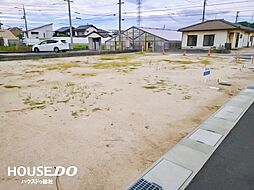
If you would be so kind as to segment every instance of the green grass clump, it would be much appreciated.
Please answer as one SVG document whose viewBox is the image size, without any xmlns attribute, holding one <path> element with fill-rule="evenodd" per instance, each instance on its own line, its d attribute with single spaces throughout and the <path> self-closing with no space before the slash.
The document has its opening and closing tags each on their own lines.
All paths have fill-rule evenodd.
<svg viewBox="0 0 254 190">
<path fill-rule="evenodd" d="M 162 60 L 162 61 L 170 63 L 181 64 L 193 64 L 193 62 L 189 60 L 169 60 L 166 59 Z"/>
<path fill-rule="evenodd" d="M 98 60 L 114 60 L 118 58 L 114 57 L 108 57 L 104 56 L 106 57 L 102 57 Z"/>
<path fill-rule="evenodd" d="M 85 50 L 89 49 L 88 45 L 80 44 L 76 44 L 78 45 L 73 45 L 73 50 Z"/>
<path fill-rule="evenodd" d="M 231 52 L 231 50 L 221 49 L 223 50 L 215 49 L 211 51 L 213 52 L 212 53 L 226 54 L 232 53 Z"/>
<path fill-rule="evenodd" d="M 77 118 L 79 115 L 77 111 L 72 111 L 71 114 L 74 118 Z"/>
<path fill-rule="evenodd" d="M 92 68 L 97 69 L 109 69 L 116 68 L 127 67 L 131 67 L 129 66 L 133 67 L 134 65 L 134 67 L 142 65 L 140 63 L 132 62 L 111 62 L 109 63 L 97 63 L 93 65 L 92 64 Z"/>
<path fill-rule="evenodd" d="M 159 87 L 152 85 L 147 85 L 149 86 L 144 86 L 144 88 L 149 89 L 157 89 Z"/>
<path fill-rule="evenodd" d="M 212 63 L 208 60 L 203 60 L 199 63 L 206 65 L 208 65 Z"/>
<path fill-rule="evenodd" d="M 115 55 L 111 56 L 113 55 L 109 56 L 107 55 L 103 57 L 99 58 L 99 60 L 126 60 L 135 58 L 139 56 L 139 54 L 118 54 L 120 55 Z"/>
<path fill-rule="evenodd" d="M 96 76 L 96 73 L 77 73 L 75 74 L 74 75 L 74 76 L 83 77 L 91 77 Z"/>
<path fill-rule="evenodd" d="M 99 108 L 96 108 L 92 109 L 92 112 L 101 111 L 101 109 Z"/>
<path fill-rule="evenodd" d="M 46 102 L 44 101 L 37 101 L 33 100 L 31 96 L 26 97 L 28 98 L 23 99 L 24 102 L 23 103 L 30 106 L 34 107 L 35 106 L 42 106 L 46 104 Z"/>
<path fill-rule="evenodd" d="M 44 71 L 36 70 L 28 70 L 24 72 L 27 74 L 36 73 L 40 74 Z"/>
<path fill-rule="evenodd" d="M 9 89 L 16 88 L 21 88 L 21 86 L 15 85 L 4 85 L 4 87 Z"/>
<path fill-rule="evenodd" d="M 80 67 L 80 64 L 72 62 L 68 63 L 64 63 L 54 64 L 50 64 L 38 66 L 36 67 L 43 68 L 49 70 L 57 70 L 64 71 L 71 68 Z"/>
<path fill-rule="evenodd" d="M 183 60 L 169 60 L 169 63 L 184 64 L 193 64 L 193 62 L 189 60 L 188 61 L 186 60 L 181 61 Z"/>
<path fill-rule="evenodd" d="M 0 52 L 31 52 L 32 50 L 32 48 L 27 46 L 19 46 L 14 45 L 10 46 L 0 46 Z"/>
<path fill-rule="evenodd" d="M 68 103 L 70 100 L 70 98 L 69 98 L 65 100 L 60 100 L 56 102 L 58 103 Z"/>
</svg>

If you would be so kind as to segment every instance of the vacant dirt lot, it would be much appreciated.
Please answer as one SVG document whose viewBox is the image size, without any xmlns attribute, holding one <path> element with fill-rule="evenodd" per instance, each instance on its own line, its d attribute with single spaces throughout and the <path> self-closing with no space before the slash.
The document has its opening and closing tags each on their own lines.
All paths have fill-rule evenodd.
<svg viewBox="0 0 254 190">
<path fill-rule="evenodd" d="M 247 84 L 253 81 L 253 73 L 248 67 L 249 62 L 232 58 L 215 57 L 150 54 L 127 54 L 123 55 L 116 55 L 20 61 L 0 62 L 0 190 L 12 190 L 57 189 L 55 184 L 50 186 L 36 185 L 21 185 L 21 180 L 28 177 L 7 177 L 7 166 L 69 166 L 74 165 L 78 167 L 78 175 L 74 177 L 59 177 L 61 190 L 117 190 L 122 189 L 141 172 L 178 142 L 183 137 L 197 126 L 232 96 L 236 94 Z M 211 68 L 212 74 L 205 84 L 202 74 L 205 66 Z M 216 80 L 228 80 L 233 86 L 219 86 Z M 210 88 L 211 86 L 221 88 L 218 91 Z"/>
</svg>

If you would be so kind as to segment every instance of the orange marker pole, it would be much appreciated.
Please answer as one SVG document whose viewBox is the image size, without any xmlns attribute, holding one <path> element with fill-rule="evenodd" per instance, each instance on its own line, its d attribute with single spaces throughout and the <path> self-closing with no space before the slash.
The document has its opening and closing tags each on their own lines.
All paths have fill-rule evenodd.
<svg viewBox="0 0 254 190">
<path fill-rule="evenodd" d="M 211 56 L 211 49 L 209 49 L 208 52 L 208 56 Z"/>
</svg>

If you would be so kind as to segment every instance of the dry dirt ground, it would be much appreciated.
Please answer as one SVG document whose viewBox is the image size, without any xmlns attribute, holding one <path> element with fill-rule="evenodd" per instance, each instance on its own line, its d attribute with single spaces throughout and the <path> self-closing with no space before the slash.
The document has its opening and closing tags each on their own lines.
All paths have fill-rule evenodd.
<svg viewBox="0 0 254 190">
<path fill-rule="evenodd" d="M 186 56 L 179 55 L 145 54 L 134 54 L 111 55 L 84 57 L 4 62 L 0 62 L 0 190 L 8 190 L 53 190 L 57 189 L 54 178 L 54 185 L 21 185 L 21 180 L 28 177 L 7 177 L 7 166 L 69 166 L 74 165 L 78 167 L 78 175 L 74 177 L 59 177 L 61 190 L 117 190 L 122 189 L 140 173 L 166 152 L 188 133 L 196 127 L 228 100 L 248 84 L 254 81 L 254 73 L 249 68 L 249 61 L 237 60 L 230 58 L 199 56 L 192 55 Z M 210 67 L 212 74 L 205 84 L 202 74 L 205 67 Z M 218 86 L 217 79 L 229 81 L 233 86 Z M 210 86 L 219 87 L 220 90 L 211 89 Z"/>
</svg>

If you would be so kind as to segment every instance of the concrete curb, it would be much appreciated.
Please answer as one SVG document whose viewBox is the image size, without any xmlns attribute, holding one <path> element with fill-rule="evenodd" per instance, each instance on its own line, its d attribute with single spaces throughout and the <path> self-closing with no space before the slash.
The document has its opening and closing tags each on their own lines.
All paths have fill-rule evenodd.
<svg viewBox="0 0 254 190">
<path fill-rule="evenodd" d="M 109 54 L 128 53 L 139 52 L 136 50 L 126 50 L 122 51 L 94 51 L 82 52 L 74 51 L 63 53 L 39 53 L 35 54 L 31 53 L 27 54 L 19 54 L 21 55 L 15 54 L 7 54 L 5 55 L 1 54 L 0 57 L 0 61 L 8 61 L 21 60 L 38 59 L 55 58 L 70 57 L 85 56 L 100 55 Z"/>
<path fill-rule="evenodd" d="M 159 190 L 184 190 L 192 180 L 223 141 L 238 122 L 248 109 L 254 103 L 254 85 L 250 85 L 244 90 L 239 93 L 239 95 L 235 96 L 204 122 L 198 127 L 184 138 L 168 152 L 146 170 L 125 189 L 131 190 L 138 189 L 143 185 L 144 189 L 149 189 L 146 187 L 152 187 Z M 141 183 L 141 179 L 146 181 Z"/>
</svg>

